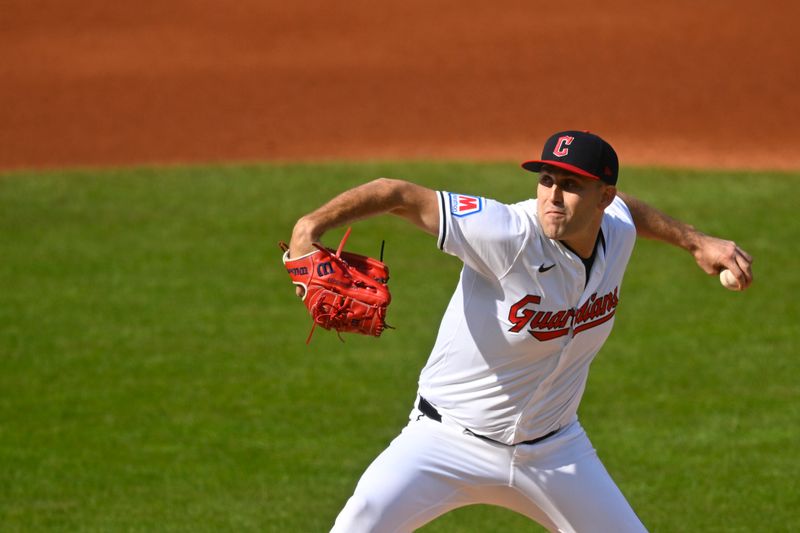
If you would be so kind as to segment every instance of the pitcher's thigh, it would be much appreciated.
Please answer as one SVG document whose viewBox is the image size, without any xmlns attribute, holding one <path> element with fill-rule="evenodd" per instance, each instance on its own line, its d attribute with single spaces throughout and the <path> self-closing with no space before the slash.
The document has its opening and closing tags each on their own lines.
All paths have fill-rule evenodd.
<svg viewBox="0 0 800 533">
<path fill-rule="evenodd" d="M 353 494 L 337 518 L 332 531 L 350 533 L 412 531 L 448 511 L 474 502 L 466 489 L 477 478 L 485 478 L 480 455 L 471 450 L 474 438 L 464 436 L 433 421 L 421 420 L 409 424 L 397 438 L 375 460 L 362 475 Z M 488 460 L 493 469 L 496 461 Z"/>
<path fill-rule="evenodd" d="M 572 447 L 576 452 L 573 459 L 558 465 L 553 464 L 537 465 L 535 461 L 520 469 L 516 484 L 527 494 L 540 504 L 560 530 L 566 532 L 595 533 L 641 533 L 647 531 L 605 468 L 587 438 L 582 445 Z"/>
</svg>

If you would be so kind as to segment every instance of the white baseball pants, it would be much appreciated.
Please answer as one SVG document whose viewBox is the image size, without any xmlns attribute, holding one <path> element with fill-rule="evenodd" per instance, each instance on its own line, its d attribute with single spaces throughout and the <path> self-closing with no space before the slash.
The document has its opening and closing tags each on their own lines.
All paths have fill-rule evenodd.
<svg viewBox="0 0 800 533">
<path fill-rule="evenodd" d="M 478 438 L 451 424 L 430 420 L 415 409 L 407 426 L 365 471 L 354 492 L 337 518 L 331 533 L 388 533 L 413 531 L 450 510 L 473 504 L 489 504 L 505 507 L 529 517 L 551 531 L 586 533 L 611 533 L 646 532 L 645 528 L 603 466 L 582 427 L 575 421 L 550 438 L 536 444 L 508 446 Z"/>
</svg>

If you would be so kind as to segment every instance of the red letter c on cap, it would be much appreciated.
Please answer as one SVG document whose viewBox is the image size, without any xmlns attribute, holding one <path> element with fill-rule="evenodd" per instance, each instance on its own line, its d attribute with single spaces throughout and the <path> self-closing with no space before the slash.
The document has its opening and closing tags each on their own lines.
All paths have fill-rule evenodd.
<svg viewBox="0 0 800 533">
<path fill-rule="evenodd" d="M 573 141 L 575 137 L 569 136 L 563 136 L 559 138 L 553 151 L 553 154 L 558 157 L 563 157 L 567 155 L 569 151 L 565 146 L 569 146 Z"/>
</svg>

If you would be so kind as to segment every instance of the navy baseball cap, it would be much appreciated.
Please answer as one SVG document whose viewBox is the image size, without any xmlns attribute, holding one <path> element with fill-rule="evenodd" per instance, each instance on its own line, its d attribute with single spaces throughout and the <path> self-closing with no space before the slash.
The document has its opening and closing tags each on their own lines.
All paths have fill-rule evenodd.
<svg viewBox="0 0 800 533">
<path fill-rule="evenodd" d="M 610 185 L 615 185 L 617 181 L 619 168 L 618 157 L 612 146 L 598 136 L 587 131 L 568 130 L 553 134 L 546 142 L 542 152 L 541 159 L 523 162 L 521 167 L 533 172 L 540 172 L 543 165 L 551 165 L 582 176 L 602 181 Z"/>
</svg>

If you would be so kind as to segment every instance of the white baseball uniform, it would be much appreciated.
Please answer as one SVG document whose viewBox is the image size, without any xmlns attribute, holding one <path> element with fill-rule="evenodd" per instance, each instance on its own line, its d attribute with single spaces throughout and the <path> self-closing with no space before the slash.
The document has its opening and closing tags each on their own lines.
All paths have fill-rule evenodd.
<svg viewBox="0 0 800 533">
<path fill-rule="evenodd" d="M 484 198 L 439 191 L 440 209 L 439 247 L 464 261 L 460 280 L 443 317 L 435 345 L 419 379 L 417 401 L 404 430 L 369 467 L 333 526 L 336 533 L 412 531 L 451 509 L 481 502 L 506 507 L 530 517 L 550 530 L 605 533 L 640 532 L 646 530 L 601 463 L 577 419 L 577 409 L 585 387 L 590 363 L 612 330 L 623 275 L 637 236 L 628 208 L 619 197 L 605 211 L 588 280 L 583 260 L 562 243 L 545 237 L 537 219 L 536 199 L 508 205 Z"/>
</svg>

